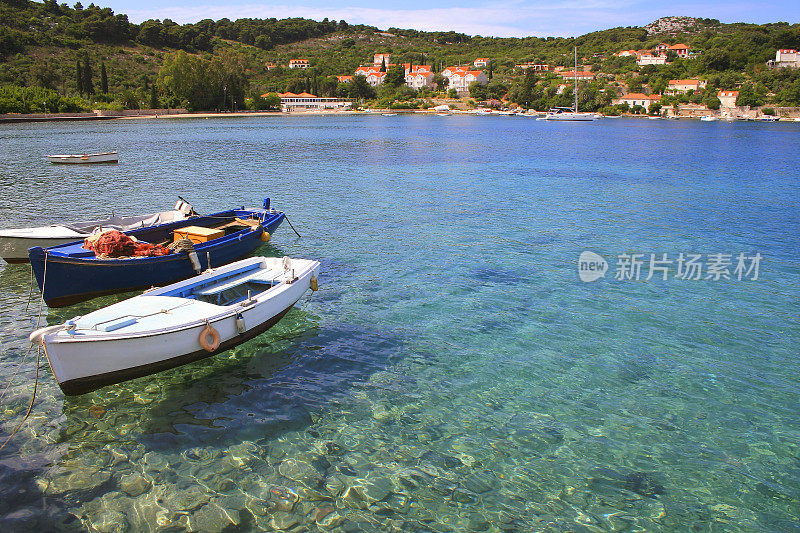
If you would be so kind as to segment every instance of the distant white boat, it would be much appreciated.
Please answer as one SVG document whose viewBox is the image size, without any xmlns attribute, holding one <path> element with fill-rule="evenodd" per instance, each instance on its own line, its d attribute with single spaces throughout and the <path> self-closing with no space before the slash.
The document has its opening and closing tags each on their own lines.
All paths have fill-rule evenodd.
<svg viewBox="0 0 800 533">
<path fill-rule="evenodd" d="M 661 120 L 661 117 L 659 116 L 651 116 L 647 118 L 650 120 Z"/>
<path fill-rule="evenodd" d="M 487 115 L 492 114 L 492 110 L 485 108 L 478 108 L 474 110 L 474 114 L 479 115 Z"/>
<path fill-rule="evenodd" d="M 397 115 L 397 113 L 382 113 L 381 116 L 388 117 L 398 116 Z"/>
<path fill-rule="evenodd" d="M 320 262 L 302 259 L 253 257 L 229 264 L 165 287 L 146 291 L 140 295 L 72 319 L 62 324 L 38 329 L 29 335 L 31 343 L 43 345 L 48 361 L 62 391 L 68 395 L 82 394 L 104 386 L 151 374 L 208 357 L 238 345 L 262 333 L 278 322 L 309 288 L 315 289 Z"/>
<path fill-rule="evenodd" d="M 776 116 L 766 115 L 764 115 L 758 119 L 761 121 L 768 122 L 776 122 L 780 120 L 780 118 Z"/>
<path fill-rule="evenodd" d="M 708 122 L 714 122 L 719 120 L 715 117 L 711 116 L 704 116 L 700 118 L 701 121 Z"/>
<path fill-rule="evenodd" d="M 61 154 L 47 155 L 47 157 L 51 163 L 64 164 L 79 164 L 102 163 L 118 163 L 118 151 L 112 151 L 110 152 L 99 153 L 69 154 Z"/>
<path fill-rule="evenodd" d="M 450 112 L 442 112 L 435 115 L 440 116 L 451 116 L 454 114 Z"/>
</svg>

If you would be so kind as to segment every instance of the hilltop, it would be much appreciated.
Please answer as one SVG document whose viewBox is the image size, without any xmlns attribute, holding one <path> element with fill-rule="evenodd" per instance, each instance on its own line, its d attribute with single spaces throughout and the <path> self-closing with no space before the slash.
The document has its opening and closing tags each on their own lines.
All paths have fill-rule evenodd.
<svg viewBox="0 0 800 533">
<path fill-rule="evenodd" d="M 795 72 L 771 71 L 765 66 L 779 48 L 800 48 L 800 25 L 783 23 L 762 24 L 722 24 L 718 20 L 686 17 L 665 17 L 642 27 L 617 27 L 572 38 L 551 37 L 497 38 L 467 35 L 451 31 L 430 32 L 349 24 L 344 20 L 274 19 L 205 20 L 182 26 L 170 20 L 149 20 L 137 25 L 108 8 L 59 5 L 55 1 L 1 0 L 0 14 L 6 23 L 0 28 L 0 83 L 8 86 L 0 98 L 17 103 L 5 110 L 36 111 L 38 97 L 27 98 L 19 91 L 43 90 L 57 109 L 110 107 L 119 108 L 188 106 L 197 109 L 241 108 L 248 97 L 268 92 L 309 91 L 324 95 L 382 99 L 386 103 L 431 97 L 427 92 L 378 90 L 356 93 L 338 83 L 334 75 L 352 75 L 357 66 L 371 62 L 374 53 L 389 53 L 399 62 L 429 65 L 436 73 L 451 65 L 470 65 L 478 56 L 492 60 L 484 70 L 492 80 L 479 96 L 512 99 L 530 106 L 569 103 L 571 88 L 561 89 L 561 79 L 551 72 L 532 76 L 517 65 L 545 64 L 554 69 L 572 66 L 572 48 L 578 46 L 582 69 L 591 70 L 594 78 L 582 91 L 582 107 L 598 109 L 609 105 L 612 97 L 633 89 L 659 90 L 672 78 L 701 77 L 709 82 L 709 90 L 747 88 L 757 93 L 755 101 L 800 106 L 800 80 Z M 650 50 L 661 43 L 684 43 L 694 51 L 691 59 L 674 58 L 666 65 L 637 66 L 635 61 L 614 55 L 621 50 Z M 286 69 L 290 59 L 308 59 L 311 69 Z M 187 82 L 192 71 L 204 72 L 204 79 Z"/>
</svg>

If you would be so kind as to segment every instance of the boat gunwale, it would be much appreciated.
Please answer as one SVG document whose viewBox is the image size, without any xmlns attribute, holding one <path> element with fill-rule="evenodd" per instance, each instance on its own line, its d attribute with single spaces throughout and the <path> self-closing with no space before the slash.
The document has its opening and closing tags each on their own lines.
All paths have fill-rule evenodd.
<svg viewBox="0 0 800 533">
<path fill-rule="evenodd" d="M 255 309 L 268 303 L 271 299 L 288 290 L 293 285 L 313 272 L 320 265 L 319 261 L 313 260 L 307 260 L 311 264 L 296 275 L 291 284 L 284 280 L 254 295 L 252 299 L 253 303 L 249 305 L 244 305 L 240 302 L 229 306 L 219 306 L 222 310 L 219 314 L 214 315 L 176 326 L 157 329 L 151 329 L 135 333 L 130 332 L 126 333 L 101 332 L 94 330 L 86 330 L 92 333 L 66 337 L 58 335 L 63 331 L 54 332 L 44 336 L 43 341 L 53 344 L 66 344 L 78 342 L 99 342 L 146 338 L 171 333 L 175 333 L 193 329 L 207 323 L 211 324 L 236 315 L 241 312 Z M 165 296 L 157 294 L 144 293 L 137 296 Z M 274 290 L 267 299 L 260 299 L 264 294 Z M 213 271 L 208 274 L 218 274 L 218 271 Z M 177 283 L 185 283 L 190 280 L 184 280 Z M 159 289 L 166 289 L 172 286 L 166 286 Z"/>
</svg>

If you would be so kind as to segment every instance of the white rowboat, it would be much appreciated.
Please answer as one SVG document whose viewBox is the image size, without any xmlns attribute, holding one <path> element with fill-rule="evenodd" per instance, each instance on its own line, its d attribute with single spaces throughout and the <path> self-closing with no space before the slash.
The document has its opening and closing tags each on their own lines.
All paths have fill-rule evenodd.
<svg viewBox="0 0 800 533">
<path fill-rule="evenodd" d="M 128 217 L 113 216 L 103 219 L 45 226 L 0 230 L 0 257 L 9 263 L 23 263 L 29 261 L 28 249 L 32 247 L 39 247 L 46 248 L 84 239 L 96 230 L 114 229 L 123 232 L 145 227 L 181 220 L 192 213 L 191 205 L 179 200 L 174 210 Z"/>
<path fill-rule="evenodd" d="M 87 154 L 89 153 L 79 154 L 61 154 L 47 155 L 47 157 L 51 163 L 64 164 L 77 164 L 100 163 L 118 163 L 118 151 L 113 151 L 111 152 L 97 153 Z"/>
<path fill-rule="evenodd" d="M 104 386 L 155 373 L 217 354 L 261 334 L 279 321 L 309 288 L 316 288 L 317 261 L 301 259 L 253 257 L 232 263 L 177 283 L 147 291 L 143 294 L 70 320 L 60 325 L 41 328 L 30 334 L 31 342 L 43 346 L 52 371 L 64 393 L 68 395 L 82 394 Z"/>
</svg>

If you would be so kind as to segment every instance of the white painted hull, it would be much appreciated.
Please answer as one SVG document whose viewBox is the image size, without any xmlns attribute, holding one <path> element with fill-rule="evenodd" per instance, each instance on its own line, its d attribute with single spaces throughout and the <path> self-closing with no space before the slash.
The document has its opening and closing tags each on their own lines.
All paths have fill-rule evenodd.
<svg viewBox="0 0 800 533">
<path fill-rule="evenodd" d="M 63 326 L 52 326 L 31 334 L 31 340 L 43 344 L 51 368 L 59 384 L 66 394 L 81 394 L 111 383 L 116 383 L 195 361 L 236 345 L 259 334 L 279 320 L 301 297 L 310 287 L 312 277 L 317 274 L 320 265 L 316 261 L 293 259 L 293 272 L 297 279 L 291 283 L 281 282 L 264 292 L 254 295 L 250 305 L 237 304 L 228 306 L 202 304 L 209 309 L 199 315 L 195 312 L 183 322 L 180 313 L 190 313 L 185 308 L 173 307 L 164 317 L 164 321 L 173 321 L 171 325 L 127 332 L 125 327 L 109 332 L 79 328 L 72 334 L 63 330 Z M 77 324 L 83 321 L 90 323 L 94 314 L 104 313 L 103 318 L 111 316 L 125 317 L 134 316 L 131 310 L 137 308 L 137 301 L 143 298 L 163 300 L 168 305 L 179 298 L 159 297 L 159 294 L 234 270 L 242 266 L 255 263 L 271 264 L 282 260 L 275 258 L 259 258 L 238 261 L 199 276 L 149 292 L 79 318 Z M 201 333 L 208 323 L 219 332 L 220 348 L 211 352 L 205 350 L 200 342 Z M 242 316 L 246 330 L 241 334 L 236 328 L 237 314 Z M 50 328 L 61 328 L 60 332 L 46 332 Z"/>
<path fill-rule="evenodd" d="M 56 154 L 47 156 L 50 162 L 58 164 L 78 164 L 101 163 L 118 163 L 118 153 L 114 151 L 112 152 L 89 154 Z"/>
<path fill-rule="evenodd" d="M 185 219 L 185 214 L 177 210 L 128 217 L 112 217 L 100 220 L 78 222 L 67 225 L 56 225 L 0 230 L 0 258 L 10 263 L 29 262 L 28 249 L 32 247 L 40 247 L 45 248 L 82 240 L 91 234 L 96 228 L 114 229 L 125 231 Z"/>
<path fill-rule="evenodd" d="M 592 113 L 579 113 L 566 112 L 562 113 L 548 113 L 545 117 L 546 120 L 551 121 L 591 121 L 595 120 L 595 115 Z"/>
<path fill-rule="evenodd" d="M 25 236 L 20 236 L 8 235 L 9 231 L 5 231 L 0 234 L 0 257 L 9 263 L 21 263 L 29 261 L 28 253 L 28 249 L 32 247 L 39 247 L 46 248 L 80 240 L 85 238 L 87 234 L 75 232 L 71 232 L 75 235 L 65 235 L 58 237 L 40 238 Z M 63 229 L 70 231 L 67 227 Z"/>
</svg>

